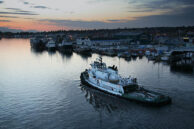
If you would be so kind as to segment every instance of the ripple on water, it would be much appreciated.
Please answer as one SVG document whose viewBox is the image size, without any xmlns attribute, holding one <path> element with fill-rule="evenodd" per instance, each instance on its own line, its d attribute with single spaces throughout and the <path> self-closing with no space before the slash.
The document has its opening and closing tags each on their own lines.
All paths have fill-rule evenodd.
<svg viewBox="0 0 194 129">
<path fill-rule="evenodd" d="M 32 129 L 51 129 L 55 128 L 60 129 L 84 129 L 88 128 L 95 129 L 123 129 L 127 128 L 134 129 L 187 129 L 194 128 L 193 120 L 194 112 L 194 104 L 192 101 L 194 98 L 194 74 L 189 72 L 189 74 L 178 71 L 171 70 L 169 65 L 160 63 L 158 64 L 149 61 L 145 58 L 128 61 L 114 57 L 103 56 L 104 61 L 106 61 L 108 65 L 117 65 L 121 75 L 127 77 L 130 75 L 137 77 L 140 84 L 149 89 L 160 92 L 171 97 L 172 97 L 172 104 L 158 108 L 149 107 L 141 104 L 139 104 L 112 96 L 86 86 L 80 85 L 80 73 L 90 66 L 91 61 L 95 60 L 98 56 L 96 53 L 89 57 L 76 54 L 67 55 L 56 52 L 48 54 L 47 51 L 38 53 L 30 49 L 29 40 L 17 39 L 2 39 L 0 42 L 0 58 L 1 60 L 0 67 L 0 128 L 11 129 L 21 129 L 25 128 Z"/>
</svg>

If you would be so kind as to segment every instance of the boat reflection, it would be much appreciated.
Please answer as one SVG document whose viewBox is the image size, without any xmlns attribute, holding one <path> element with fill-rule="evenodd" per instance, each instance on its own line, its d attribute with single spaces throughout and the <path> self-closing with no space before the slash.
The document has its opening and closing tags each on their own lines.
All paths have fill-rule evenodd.
<svg viewBox="0 0 194 129">
<path fill-rule="evenodd" d="M 174 64 L 170 64 L 170 71 L 173 72 L 177 72 L 185 74 L 192 74 L 194 71 L 194 64 L 190 63 L 189 64 L 187 63 L 183 64 L 179 64 L 173 63 Z"/>
<path fill-rule="evenodd" d="M 92 54 L 90 53 L 86 54 L 76 53 L 78 55 L 84 60 L 88 60 L 88 58 L 92 57 Z"/>
<path fill-rule="evenodd" d="M 31 47 L 31 49 L 30 49 L 32 53 L 36 55 L 40 55 L 46 51 L 41 49 L 36 49 Z"/>
<path fill-rule="evenodd" d="M 54 50 L 48 50 L 48 55 L 51 56 L 57 53 L 56 52 L 55 50 Z"/>
<path fill-rule="evenodd" d="M 130 56 L 129 58 L 124 58 L 125 61 L 130 62 L 132 60 Z"/>
<path fill-rule="evenodd" d="M 109 114 L 112 114 L 114 112 L 128 112 L 129 110 L 133 110 L 132 107 L 135 109 L 136 106 L 137 108 L 137 104 L 134 103 L 124 99 L 122 99 L 118 97 L 111 95 L 105 93 L 93 88 L 80 84 L 81 90 L 84 92 L 86 100 L 89 104 L 91 104 L 96 111 L 103 111 Z"/>
<path fill-rule="evenodd" d="M 71 58 L 73 54 L 73 52 L 68 52 L 70 51 L 67 52 L 63 51 L 59 51 L 59 53 L 63 59 L 71 59 Z"/>
</svg>

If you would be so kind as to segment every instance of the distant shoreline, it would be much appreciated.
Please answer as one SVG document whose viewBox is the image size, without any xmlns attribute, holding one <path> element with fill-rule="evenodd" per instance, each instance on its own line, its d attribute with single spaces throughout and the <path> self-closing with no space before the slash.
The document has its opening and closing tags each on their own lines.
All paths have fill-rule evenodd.
<svg viewBox="0 0 194 129">
<path fill-rule="evenodd" d="M 170 27 L 145 27 L 141 28 L 143 27 L 139 28 L 125 28 L 109 29 L 104 29 L 106 28 L 102 29 L 85 29 L 69 30 L 59 30 L 47 31 L 43 31 L 31 32 L 30 30 L 28 31 L 21 31 L 23 30 L 16 32 L 6 31 L 2 31 L 0 28 L 0 34 L 11 33 L 15 34 L 22 33 L 30 34 L 41 33 L 51 33 L 66 32 L 70 32 L 68 33 L 75 32 L 89 32 L 104 31 L 119 31 L 123 30 L 130 31 L 138 31 L 142 30 L 140 31 L 146 30 L 161 29 L 176 29 L 174 30 L 178 29 L 176 30 L 181 29 L 194 29 L 194 26 L 182 26 L 172 27 L 168 26 Z"/>
</svg>

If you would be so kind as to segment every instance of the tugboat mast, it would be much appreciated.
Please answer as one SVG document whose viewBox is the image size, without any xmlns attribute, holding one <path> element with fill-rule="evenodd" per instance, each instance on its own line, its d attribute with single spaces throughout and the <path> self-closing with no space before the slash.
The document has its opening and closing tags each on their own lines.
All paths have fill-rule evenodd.
<svg viewBox="0 0 194 129">
<path fill-rule="evenodd" d="M 98 61 L 99 59 L 101 70 L 103 65 L 102 58 L 102 57 L 100 55 L 99 58 L 97 58 Z"/>
</svg>

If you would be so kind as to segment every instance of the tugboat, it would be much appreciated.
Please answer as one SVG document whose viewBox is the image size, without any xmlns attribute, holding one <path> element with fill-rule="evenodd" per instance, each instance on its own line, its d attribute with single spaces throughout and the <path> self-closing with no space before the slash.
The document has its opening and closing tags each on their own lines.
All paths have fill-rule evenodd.
<svg viewBox="0 0 194 129">
<path fill-rule="evenodd" d="M 144 103 L 152 105 L 163 105 L 167 104 L 171 102 L 171 98 L 167 96 L 162 95 L 162 94 L 147 90 L 142 87 L 139 86 L 137 82 L 137 79 L 132 77 L 124 78 L 119 75 L 117 67 L 113 65 L 112 68 L 110 65 L 108 68 L 104 62 L 102 62 L 102 58 L 101 57 L 99 58 L 91 64 L 91 69 L 87 69 L 83 72 L 82 72 L 80 77 L 81 79 L 82 84 L 87 85 L 92 87 L 110 94 L 118 96 L 126 99 Z"/>
</svg>

